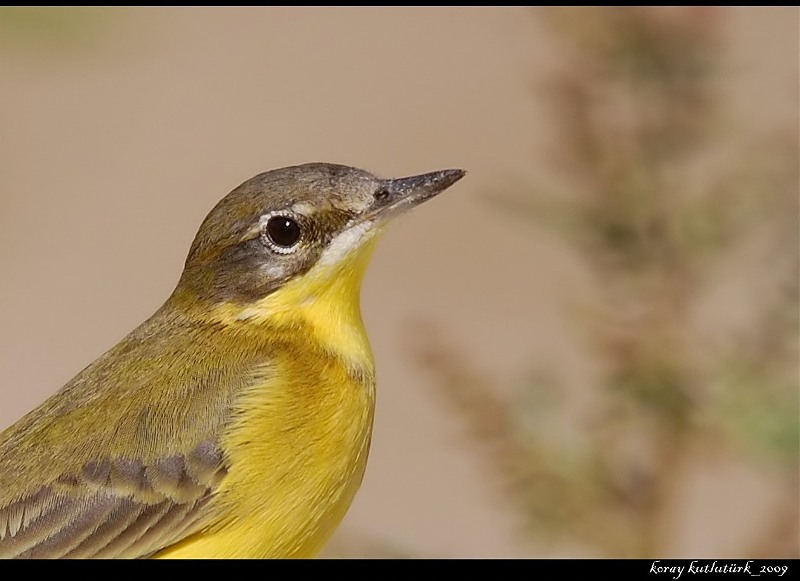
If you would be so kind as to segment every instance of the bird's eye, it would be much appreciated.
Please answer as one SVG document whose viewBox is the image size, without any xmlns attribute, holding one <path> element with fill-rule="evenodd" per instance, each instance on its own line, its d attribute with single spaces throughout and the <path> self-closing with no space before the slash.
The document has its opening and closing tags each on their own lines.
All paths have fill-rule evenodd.
<svg viewBox="0 0 800 581">
<path fill-rule="evenodd" d="M 280 253 L 288 253 L 293 251 L 300 240 L 302 233 L 301 227 L 293 217 L 285 215 L 274 215 L 267 220 L 263 231 L 270 246 L 276 251 Z"/>
</svg>

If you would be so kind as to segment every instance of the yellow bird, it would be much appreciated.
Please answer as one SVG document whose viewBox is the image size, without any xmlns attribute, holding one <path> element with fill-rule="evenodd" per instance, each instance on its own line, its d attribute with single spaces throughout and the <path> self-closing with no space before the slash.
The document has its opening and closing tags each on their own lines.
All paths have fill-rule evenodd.
<svg viewBox="0 0 800 581">
<path fill-rule="evenodd" d="M 98 557 L 241 558 L 314 556 L 338 525 L 361 484 L 370 444 L 375 396 L 374 362 L 361 318 L 359 300 L 361 282 L 377 237 L 391 218 L 438 194 L 464 176 L 462 170 L 446 170 L 400 179 L 381 179 L 365 171 L 340 165 L 315 163 L 268 171 L 245 182 L 220 201 L 204 220 L 193 242 L 178 286 L 159 310 L 37 408 L 0 434 L 0 557 L 65 558 Z"/>
</svg>

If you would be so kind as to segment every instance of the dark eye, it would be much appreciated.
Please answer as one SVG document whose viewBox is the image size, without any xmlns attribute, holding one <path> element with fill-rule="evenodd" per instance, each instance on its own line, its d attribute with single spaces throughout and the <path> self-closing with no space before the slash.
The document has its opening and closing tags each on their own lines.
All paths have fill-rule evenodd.
<svg viewBox="0 0 800 581">
<path fill-rule="evenodd" d="M 269 218 L 267 222 L 265 230 L 268 238 L 276 250 L 285 252 L 289 250 L 297 244 L 301 237 L 301 228 L 295 219 L 289 216 L 281 215 L 277 215 Z"/>
</svg>

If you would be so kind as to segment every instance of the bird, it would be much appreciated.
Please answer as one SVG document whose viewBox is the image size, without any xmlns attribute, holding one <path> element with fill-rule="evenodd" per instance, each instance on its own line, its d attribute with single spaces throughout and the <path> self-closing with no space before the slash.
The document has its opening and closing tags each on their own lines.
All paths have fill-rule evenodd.
<svg viewBox="0 0 800 581">
<path fill-rule="evenodd" d="M 452 186 L 466 174 L 462 169 L 450 169 L 390 180 L 357 168 L 329 163 L 309 163 L 267 171 L 245 181 L 218 202 L 202 223 L 190 247 L 180 279 L 165 303 L 151 316 L 32 411 L 0 433 L 0 558 L 306 558 L 316 556 L 343 518 L 362 482 L 370 446 L 375 404 L 375 364 L 359 307 L 361 284 L 375 244 L 391 220 Z"/>
</svg>

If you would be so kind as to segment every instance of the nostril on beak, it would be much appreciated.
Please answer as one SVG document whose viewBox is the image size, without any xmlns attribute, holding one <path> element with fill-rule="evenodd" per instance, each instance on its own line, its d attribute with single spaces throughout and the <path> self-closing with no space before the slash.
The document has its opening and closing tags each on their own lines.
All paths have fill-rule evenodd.
<svg viewBox="0 0 800 581">
<path fill-rule="evenodd" d="M 390 195 L 389 189 L 383 188 L 374 193 L 374 199 L 378 202 L 382 202 L 386 200 Z"/>
</svg>

